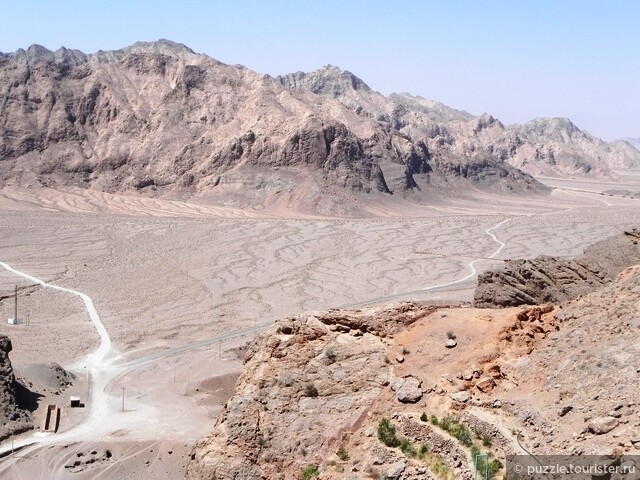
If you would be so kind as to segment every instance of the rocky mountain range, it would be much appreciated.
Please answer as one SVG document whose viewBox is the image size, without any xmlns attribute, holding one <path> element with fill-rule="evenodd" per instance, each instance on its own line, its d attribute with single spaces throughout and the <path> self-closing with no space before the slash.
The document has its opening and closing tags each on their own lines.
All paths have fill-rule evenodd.
<svg viewBox="0 0 640 480">
<path fill-rule="evenodd" d="M 461 158 L 471 158 L 486 155 L 499 159 L 533 175 L 565 176 L 570 175 L 615 176 L 612 170 L 640 170 L 640 153 L 630 142 L 620 141 L 607 143 L 579 129 L 567 118 L 539 118 L 522 125 L 505 126 L 498 120 L 486 113 L 478 117 L 446 106 L 441 103 L 404 93 L 386 97 L 374 91 L 352 73 L 333 66 L 327 66 L 314 72 L 308 73 L 299 72 L 278 78 L 282 84 L 294 89 L 309 91 L 327 97 L 336 99 L 363 117 L 390 123 L 393 128 L 414 138 L 422 139 L 431 151 L 440 155 Z"/>
<path fill-rule="evenodd" d="M 173 42 L 163 40 L 149 43 L 140 42 L 120 50 L 90 54 L 64 48 L 53 52 L 37 45 L 0 56 L 0 186 L 11 184 L 58 187 L 72 186 L 110 192 L 138 192 L 144 195 L 185 198 L 194 196 L 207 201 L 239 206 L 275 206 L 329 213 L 357 211 L 356 198 L 402 197 L 421 204 L 441 195 L 470 195 L 479 190 L 544 193 L 546 189 L 528 174 L 609 174 L 610 168 L 637 168 L 640 152 L 626 144 L 606 144 L 580 131 L 567 121 L 538 121 L 529 126 L 506 127 L 489 115 L 476 117 L 428 100 L 404 94 L 382 96 L 352 74 L 330 66 L 309 74 L 298 73 L 275 78 L 256 73 L 244 67 L 227 65 Z"/>
</svg>

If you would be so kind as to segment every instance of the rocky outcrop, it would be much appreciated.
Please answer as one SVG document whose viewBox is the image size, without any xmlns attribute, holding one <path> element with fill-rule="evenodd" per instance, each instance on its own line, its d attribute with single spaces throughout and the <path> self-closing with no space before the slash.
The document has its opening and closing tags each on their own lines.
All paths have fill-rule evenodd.
<svg viewBox="0 0 640 480">
<path fill-rule="evenodd" d="M 612 170 L 640 170 L 640 152 L 631 144 L 624 142 L 605 142 L 580 129 L 567 118 L 539 118 L 525 124 L 510 126 L 500 148 L 513 150 L 509 163 L 532 174 L 560 174 L 568 175 L 615 176 Z"/>
<path fill-rule="evenodd" d="M 18 394 L 16 381 L 13 368 L 9 357 L 12 347 L 11 340 L 6 336 L 0 334 L 0 419 L 2 423 L 0 430 L 0 439 L 3 439 L 12 434 L 21 432 L 31 427 L 30 420 L 30 415 L 18 405 Z"/>
<path fill-rule="evenodd" d="M 608 284 L 624 269 L 640 262 L 640 231 L 634 228 L 619 235 L 598 243 L 586 249 L 584 254 L 574 259 L 565 259 L 543 256 L 527 260 L 507 260 L 502 267 L 481 273 L 478 277 L 478 284 L 474 296 L 474 304 L 478 307 L 500 307 L 564 302 L 589 293 Z"/>
<path fill-rule="evenodd" d="M 527 423 L 556 436 L 556 441 L 546 450 L 555 453 L 561 448 L 576 453 L 604 453 L 620 449 L 628 453 L 635 451 L 633 444 L 636 439 L 639 391 L 636 380 L 640 371 L 637 360 L 637 339 L 640 292 L 640 265 L 623 270 L 610 285 L 582 297 L 563 304 L 554 314 L 558 327 L 526 355 L 510 366 L 507 376 L 528 388 L 529 407 L 515 405 L 518 411 L 531 411 L 521 416 Z"/>
<path fill-rule="evenodd" d="M 212 435 L 198 444 L 193 453 L 188 478 L 212 478 L 221 479 L 250 478 L 255 479 L 296 478 L 302 466 L 318 462 L 337 448 L 342 440 L 361 425 L 374 401 L 389 384 L 392 377 L 392 367 L 386 356 L 389 336 L 433 311 L 434 307 L 419 307 L 413 304 L 404 304 L 393 308 L 371 308 L 355 311 L 334 311 L 323 314 L 290 318 L 278 322 L 273 329 L 257 338 L 248 349 L 242 374 L 238 379 L 234 396 L 228 401 Z M 415 380 L 401 379 L 410 391 Z"/>
<path fill-rule="evenodd" d="M 390 387 L 396 394 L 396 399 L 402 403 L 416 403 L 422 398 L 423 394 L 421 387 L 421 383 L 417 378 L 410 376 L 403 378 L 394 378 L 390 383 Z"/>
</svg>

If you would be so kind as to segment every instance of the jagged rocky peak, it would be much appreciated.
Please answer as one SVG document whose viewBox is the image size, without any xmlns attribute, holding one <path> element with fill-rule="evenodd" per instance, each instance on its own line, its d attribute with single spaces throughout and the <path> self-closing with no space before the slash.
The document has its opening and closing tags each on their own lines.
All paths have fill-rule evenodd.
<svg viewBox="0 0 640 480">
<path fill-rule="evenodd" d="M 614 143 L 619 143 L 623 142 L 630 145 L 636 149 L 640 149 L 640 137 L 627 137 L 616 140 Z"/>
<path fill-rule="evenodd" d="M 89 56 L 81 51 L 76 49 L 69 49 L 63 46 L 54 52 L 55 63 L 60 63 L 72 65 L 76 66 L 87 62 Z"/>
<path fill-rule="evenodd" d="M 31 66 L 44 63 L 47 64 L 53 63 L 58 64 L 65 64 L 78 65 L 87 61 L 88 56 L 79 50 L 73 50 L 63 47 L 60 48 L 54 52 L 38 44 L 33 44 L 26 49 L 19 49 L 11 53 L 1 54 L 5 58 L 11 60 L 20 65 L 26 65 Z"/>
<path fill-rule="evenodd" d="M 433 120 L 439 122 L 464 121 L 468 121 L 473 119 L 475 116 L 465 111 L 455 109 L 437 101 L 425 98 L 421 96 L 411 94 L 406 92 L 400 93 L 393 93 L 389 95 L 389 99 L 397 107 L 404 108 L 413 111 L 419 111 L 425 113 Z"/>
<path fill-rule="evenodd" d="M 100 63 L 117 63 L 127 56 L 133 54 L 160 54 L 184 60 L 191 56 L 196 55 L 194 51 L 183 44 L 164 39 L 150 42 L 137 42 L 132 45 L 117 50 L 105 51 L 100 50 L 93 54 L 86 54 L 80 50 L 61 47 L 54 52 L 41 45 L 33 44 L 25 50 L 21 48 L 11 53 L 0 53 L 0 57 L 13 61 L 20 65 L 32 66 L 38 64 L 64 64 L 72 66 L 77 66 L 87 62 L 91 59 Z"/>
<path fill-rule="evenodd" d="M 130 46 L 122 49 L 125 53 L 157 53 L 180 58 L 186 55 L 195 55 L 195 52 L 184 44 L 175 42 L 165 39 L 160 39 L 160 40 L 149 42 L 137 42 Z"/>
<path fill-rule="evenodd" d="M 164 55 L 182 60 L 185 60 L 197 54 L 188 47 L 183 44 L 164 39 L 150 42 L 137 42 L 131 45 L 118 50 L 110 51 L 98 51 L 91 57 L 100 63 L 115 63 L 119 62 L 125 57 L 129 55 L 157 54 Z"/>
<path fill-rule="evenodd" d="M 567 118 L 555 117 L 548 118 L 544 117 L 542 118 L 537 118 L 523 125 L 519 125 L 520 129 L 525 130 L 535 135 L 549 137 L 553 138 L 559 136 L 559 135 L 566 139 L 571 137 L 577 133 L 584 133 L 574 124 Z"/>
<path fill-rule="evenodd" d="M 298 72 L 276 77 L 276 80 L 288 88 L 309 91 L 318 94 L 331 97 L 336 98 L 351 90 L 360 91 L 371 92 L 372 90 L 364 81 L 352 73 L 335 66 L 328 65 L 309 73 Z"/>
<path fill-rule="evenodd" d="M 485 113 L 478 117 L 477 117 L 476 121 L 475 130 L 478 131 L 482 130 L 491 126 L 498 126 L 501 130 L 505 128 L 503 124 L 498 120 L 488 113 Z"/>
</svg>

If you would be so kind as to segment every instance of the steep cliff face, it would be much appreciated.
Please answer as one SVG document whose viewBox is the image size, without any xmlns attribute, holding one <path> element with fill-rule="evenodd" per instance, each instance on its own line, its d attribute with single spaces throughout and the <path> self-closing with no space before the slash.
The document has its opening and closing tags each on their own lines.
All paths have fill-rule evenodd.
<svg viewBox="0 0 640 480">
<path fill-rule="evenodd" d="M 0 419 L 2 423 L 0 430 L 0 440 L 12 434 L 20 432 L 31 427 L 30 423 L 30 415 L 18 405 L 16 380 L 9 355 L 12 349 L 11 340 L 6 336 L 0 334 Z"/>
<path fill-rule="evenodd" d="M 386 355 L 389 336 L 432 312 L 434 308 L 405 304 L 391 309 L 371 308 L 358 311 L 333 311 L 306 317 L 296 317 L 280 321 L 273 330 L 262 335 L 252 343 L 246 355 L 244 368 L 236 384 L 235 394 L 226 405 L 213 434 L 196 445 L 187 478 L 250 479 L 297 478 L 300 467 L 315 462 L 329 454 L 362 423 L 370 407 L 391 379 L 391 366 Z"/>
<path fill-rule="evenodd" d="M 564 302 L 592 292 L 610 283 L 625 268 L 640 263 L 640 231 L 634 228 L 621 234 L 588 247 L 582 255 L 574 259 L 565 259 L 553 257 L 540 257 L 528 260 L 509 260 L 501 267 L 484 272 L 478 276 L 478 284 L 474 296 L 475 307 L 500 307 Z"/>
</svg>

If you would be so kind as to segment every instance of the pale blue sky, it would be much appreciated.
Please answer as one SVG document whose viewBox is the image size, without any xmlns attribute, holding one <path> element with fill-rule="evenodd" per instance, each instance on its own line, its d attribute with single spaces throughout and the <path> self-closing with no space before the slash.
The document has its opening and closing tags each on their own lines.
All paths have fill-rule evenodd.
<svg viewBox="0 0 640 480">
<path fill-rule="evenodd" d="M 275 75 L 299 70 L 309 71 L 330 63 L 353 72 L 382 94 L 404 91 L 441 101 L 477 115 L 487 111 L 507 123 L 523 122 L 539 116 L 568 116 L 580 127 L 607 139 L 625 136 L 640 137 L 640 0 L 467 0 L 421 0 L 225 1 L 95 1 L 0 1 L 0 51 L 7 52 L 36 43 L 53 50 L 63 45 L 89 52 L 120 48 L 139 40 L 172 39 L 226 63 L 241 64 L 259 72 Z"/>
</svg>

